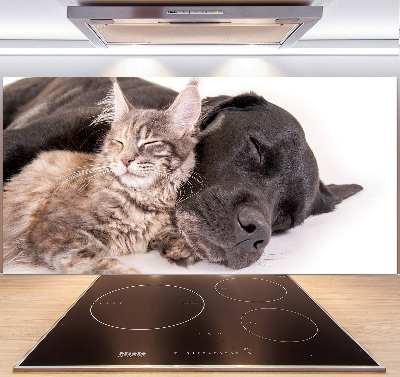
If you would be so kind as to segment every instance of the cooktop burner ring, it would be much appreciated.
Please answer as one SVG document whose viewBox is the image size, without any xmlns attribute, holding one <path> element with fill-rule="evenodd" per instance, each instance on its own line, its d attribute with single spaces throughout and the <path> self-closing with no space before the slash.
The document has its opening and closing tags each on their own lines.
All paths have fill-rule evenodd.
<svg viewBox="0 0 400 377">
<path fill-rule="evenodd" d="M 256 308 L 246 312 L 241 316 L 240 321 L 243 328 L 253 335 L 266 340 L 281 343 L 299 343 L 311 340 L 318 334 L 319 330 L 318 326 L 312 319 L 305 315 L 288 309 L 278 308 Z M 276 326 L 273 321 L 269 321 L 274 318 L 268 318 L 262 317 L 260 321 L 264 322 L 260 324 L 251 321 L 244 323 L 246 317 L 260 313 L 265 310 L 267 310 L 276 315 L 273 311 L 279 311 L 279 318 L 284 313 L 290 317 L 291 321 L 284 319 L 283 325 L 287 322 L 287 325 L 298 322 L 295 330 L 302 332 L 298 339 L 276 339 L 278 336 L 270 337 L 256 332 L 255 330 L 261 330 L 261 332 L 269 331 L 273 332 L 277 330 L 283 332 L 284 326 Z M 265 324 L 269 322 L 273 324 L 268 328 Z M 291 328 L 291 337 L 293 332 Z M 304 333 L 310 333 L 307 335 Z"/>
<path fill-rule="evenodd" d="M 231 300 L 240 302 L 249 303 L 262 303 L 273 302 L 281 300 L 286 297 L 287 293 L 287 289 L 282 285 L 276 282 L 270 280 L 257 277 L 253 277 L 251 278 L 228 278 L 220 281 L 215 284 L 215 289 L 219 295 Z M 239 294 L 235 291 L 233 295 L 222 291 L 222 289 L 226 289 L 228 287 L 218 287 L 223 284 L 234 280 L 239 280 L 243 286 L 243 282 L 247 280 L 250 281 L 257 281 L 257 282 L 261 281 L 272 285 L 279 288 L 280 291 L 277 297 L 266 299 L 252 299 L 250 300 L 242 298 L 234 297 L 233 296 Z"/>
<path fill-rule="evenodd" d="M 164 284 L 139 284 L 115 289 L 104 294 L 97 298 L 90 306 L 89 310 L 91 317 L 101 324 L 110 328 L 134 331 L 157 330 L 172 328 L 186 323 L 198 317 L 203 312 L 205 305 L 205 300 L 200 294 L 190 289 L 176 285 Z M 98 317 L 102 317 L 94 313 L 94 307 L 98 304 L 102 305 L 101 300 L 105 297 L 117 293 L 121 293 L 126 290 L 133 288 L 149 288 L 147 287 L 170 288 L 176 288 L 182 290 L 187 294 L 192 295 L 192 297 L 186 298 L 186 301 L 182 302 L 180 297 L 173 299 L 178 300 L 183 304 L 198 304 L 196 305 L 186 305 L 194 309 L 194 315 L 190 313 L 190 317 L 185 318 L 175 323 L 167 324 L 163 326 L 137 327 L 129 327 L 112 324 L 98 318 Z M 194 302 L 192 299 L 194 294 L 196 299 L 200 300 L 200 302 Z M 199 303 L 201 307 L 199 310 Z M 115 302 L 111 303 L 115 305 Z"/>
</svg>

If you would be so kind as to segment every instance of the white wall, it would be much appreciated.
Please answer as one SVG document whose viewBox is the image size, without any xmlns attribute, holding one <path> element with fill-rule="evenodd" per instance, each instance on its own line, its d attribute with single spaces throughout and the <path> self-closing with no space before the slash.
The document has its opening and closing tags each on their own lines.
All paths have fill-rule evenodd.
<svg viewBox="0 0 400 377">
<path fill-rule="evenodd" d="M 293 76 L 303 77 L 308 76 L 331 76 L 335 77 L 346 76 L 360 77 L 391 76 L 399 77 L 399 56 L 299 56 L 236 57 L 224 56 L 172 56 L 150 57 L 92 56 L 0 56 L 0 70 L 1 76 L 121 76 L 196 76 L 200 77 L 221 76 L 265 76 L 270 77 Z"/>
</svg>

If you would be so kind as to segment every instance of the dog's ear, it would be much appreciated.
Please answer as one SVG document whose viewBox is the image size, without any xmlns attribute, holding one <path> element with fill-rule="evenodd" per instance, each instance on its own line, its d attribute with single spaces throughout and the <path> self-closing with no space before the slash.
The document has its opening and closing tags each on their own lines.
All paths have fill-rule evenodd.
<svg viewBox="0 0 400 377">
<path fill-rule="evenodd" d="M 311 215 L 315 215 L 330 212 L 334 210 L 335 206 L 341 202 L 345 199 L 355 194 L 363 189 L 362 186 L 356 184 L 336 185 L 333 184 L 329 185 L 324 185 L 320 180 L 319 185 L 319 190 L 315 199 L 312 210 Z"/>
<path fill-rule="evenodd" d="M 256 106 L 264 105 L 268 103 L 263 97 L 258 95 L 253 92 L 249 92 L 238 95 L 234 97 L 223 95 L 215 97 L 208 97 L 202 100 L 202 116 L 200 122 L 200 129 L 203 130 L 224 110 L 238 110 L 247 111 L 252 110 Z"/>
</svg>

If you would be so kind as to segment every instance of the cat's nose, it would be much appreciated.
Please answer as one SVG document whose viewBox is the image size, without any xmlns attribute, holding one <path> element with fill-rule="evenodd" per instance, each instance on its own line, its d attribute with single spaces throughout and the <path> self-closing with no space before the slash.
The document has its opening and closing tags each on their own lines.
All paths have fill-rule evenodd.
<svg viewBox="0 0 400 377">
<path fill-rule="evenodd" d="M 133 160 L 123 159 L 122 162 L 125 167 L 128 167 Z"/>
</svg>

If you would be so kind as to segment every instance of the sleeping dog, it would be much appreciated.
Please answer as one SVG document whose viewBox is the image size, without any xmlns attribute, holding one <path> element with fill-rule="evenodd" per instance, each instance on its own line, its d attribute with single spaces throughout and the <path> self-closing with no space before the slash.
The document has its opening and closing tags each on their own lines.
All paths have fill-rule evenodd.
<svg viewBox="0 0 400 377">
<path fill-rule="evenodd" d="M 183 238 L 193 251 L 193 255 L 177 262 L 184 265 L 198 259 L 222 264 L 234 269 L 239 269 L 250 265 L 259 259 L 268 243 L 272 234 L 289 229 L 302 223 L 307 217 L 332 211 L 336 204 L 361 190 L 361 185 L 324 185 L 320 180 L 316 159 L 307 143 L 301 126 L 291 114 L 254 93 L 247 93 L 237 96 L 221 96 L 203 99 L 202 107 L 200 141 L 197 148 L 197 166 L 192 178 L 181 189 L 181 194 L 176 207 L 175 222 Z M 97 125 L 95 132 L 89 125 L 102 109 L 97 104 L 105 97 L 111 86 L 108 78 L 32 78 L 19 81 L 6 87 L 4 91 L 4 180 L 8 180 L 43 150 L 63 149 L 87 152 L 97 151 L 110 125 L 105 121 Z M 137 107 L 164 109 L 173 102 L 177 94 L 172 90 L 138 78 L 120 78 L 119 82 L 130 103 Z"/>
<path fill-rule="evenodd" d="M 308 216 L 331 212 L 338 203 L 362 189 L 360 185 L 325 185 L 320 181 L 316 159 L 306 141 L 302 127 L 290 113 L 253 93 L 230 97 L 211 98 L 203 100 L 203 112 L 201 140 L 197 151 L 199 163 L 195 171 L 204 179 L 205 187 L 196 195 L 178 204 L 176 213 L 179 229 L 196 254 L 209 261 L 223 264 L 235 269 L 246 267 L 259 259 L 272 234 L 283 231 L 301 224 Z"/>
</svg>

